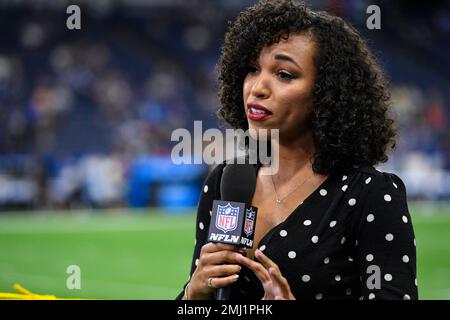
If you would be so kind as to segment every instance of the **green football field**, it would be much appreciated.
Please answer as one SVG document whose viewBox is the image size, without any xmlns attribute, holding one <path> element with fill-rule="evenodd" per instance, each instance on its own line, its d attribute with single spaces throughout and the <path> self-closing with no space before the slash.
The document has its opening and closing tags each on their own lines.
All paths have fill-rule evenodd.
<svg viewBox="0 0 450 320">
<path fill-rule="evenodd" d="M 194 240 L 195 217 L 192 211 L 188 214 L 165 214 L 161 211 L 147 210 L 134 211 L 125 209 L 124 210 L 55 212 L 8 213 L 0 213 L 0 292 L 14 292 L 12 285 L 17 283 L 33 292 L 40 294 L 51 294 L 64 298 L 137 299 L 173 299 L 187 280 Z M 418 258 L 418 284 L 421 299 L 450 299 L 450 209 L 426 209 L 416 206 L 411 209 L 416 234 Z M 81 271 L 81 290 L 67 290 L 66 283 L 69 274 L 65 272 L 70 265 L 78 265 Z"/>
</svg>

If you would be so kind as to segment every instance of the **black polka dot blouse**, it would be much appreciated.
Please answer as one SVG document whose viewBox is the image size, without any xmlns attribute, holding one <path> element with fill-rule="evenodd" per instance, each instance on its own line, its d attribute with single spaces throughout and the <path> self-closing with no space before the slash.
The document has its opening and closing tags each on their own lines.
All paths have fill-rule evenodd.
<svg viewBox="0 0 450 320">
<path fill-rule="evenodd" d="M 416 276 L 416 243 L 412 223 L 407 204 L 405 186 L 399 177 L 394 174 L 381 172 L 371 167 L 360 167 L 344 174 L 332 174 L 281 223 L 268 232 L 256 246 L 276 263 L 289 283 L 292 292 L 296 299 L 367 299 L 371 300 L 384 299 L 418 299 L 418 292 Z M 221 163 L 206 178 L 199 202 L 196 225 L 196 238 L 191 270 L 191 276 L 197 265 L 201 247 L 206 243 L 211 216 L 212 201 L 220 198 L 220 182 L 222 171 L 225 165 Z M 264 294 L 261 283 L 249 269 L 243 267 L 238 281 L 233 284 L 231 299 L 241 300 L 248 299 L 261 299 Z M 176 298 L 181 299 L 183 292 Z"/>
</svg>

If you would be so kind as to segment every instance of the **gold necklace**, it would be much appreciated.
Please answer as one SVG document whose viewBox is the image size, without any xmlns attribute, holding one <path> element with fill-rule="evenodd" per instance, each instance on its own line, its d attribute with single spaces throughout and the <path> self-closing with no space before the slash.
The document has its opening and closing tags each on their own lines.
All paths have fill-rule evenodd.
<svg viewBox="0 0 450 320">
<path fill-rule="evenodd" d="M 306 179 L 301 183 L 298 185 L 286 195 L 284 197 L 280 198 L 278 197 L 275 185 L 273 178 L 273 175 L 271 175 L 271 178 L 275 194 L 277 204 L 281 204 L 283 201 L 285 199 L 295 191 L 299 188 L 314 175 L 314 172 L 312 172 L 312 174 Z"/>
</svg>

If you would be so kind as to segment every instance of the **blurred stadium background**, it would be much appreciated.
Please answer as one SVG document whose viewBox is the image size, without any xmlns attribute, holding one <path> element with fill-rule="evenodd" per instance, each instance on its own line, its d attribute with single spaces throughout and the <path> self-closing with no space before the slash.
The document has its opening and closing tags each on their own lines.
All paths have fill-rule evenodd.
<svg viewBox="0 0 450 320">
<path fill-rule="evenodd" d="M 227 23 L 242 9 L 256 1 L 218 0 L 192 1 L 158 0 L 100 1 L 0 0 L 0 291 L 11 292 L 15 282 L 35 292 L 70 297 L 124 299 L 173 299 L 187 280 L 194 240 L 195 210 L 203 179 L 210 168 L 203 165 L 174 166 L 170 160 L 172 130 L 179 128 L 192 129 L 194 120 L 203 120 L 203 129 L 221 127 L 214 114 L 218 105 L 215 68 Z M 369 45 L 387 72 L 394 102 L 393 114 L 401 128 L 397 149 L 380 169 L 397 173 L 406 183 L 417 241 L 419 294 L 421 299 L 450 299 L 450 134 L 449 123 L 450 99 L 450 2 L 445 0 L 428 2 L 348 0 L 319 0 L 306 2 L 315 8 L 330 10 L 350 21 L 368 40 Z M 66 6 L 77 3 L 82 11 L 81 30 L 70 31 L 66 27 Z M 366 7 L 377 3 L 381 9 L 381 30 L 366 29 Z M 66 269 L 70 264 L 81 267 L 81 290 L 68 290 Z"/>
</svg>

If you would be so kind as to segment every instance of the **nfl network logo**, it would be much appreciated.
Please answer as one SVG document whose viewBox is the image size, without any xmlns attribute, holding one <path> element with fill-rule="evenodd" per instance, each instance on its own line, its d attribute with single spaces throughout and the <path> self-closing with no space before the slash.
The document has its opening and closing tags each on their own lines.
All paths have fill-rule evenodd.
<svg viewBox="0 0 450 320">
<path fill-rule="evenodd" d="M 254 212 L 252 208 L 248 209 L 246 209 L 246 216 L 244 226 L 244 231 L 248 238 L 253 232 L 255 216 L 255 210 Z"/>
<path fill-rule="evenodd" d="M 229 203 L 225 206 L 218 205 L 218 209 L 216 220 L 216 228 L 226 233 L 227 232 L 235 230 L 237 226 L 239 214 L 239 207 L 234 207 Z"/>
</svg>

